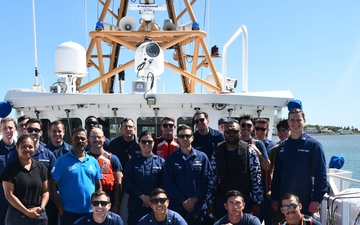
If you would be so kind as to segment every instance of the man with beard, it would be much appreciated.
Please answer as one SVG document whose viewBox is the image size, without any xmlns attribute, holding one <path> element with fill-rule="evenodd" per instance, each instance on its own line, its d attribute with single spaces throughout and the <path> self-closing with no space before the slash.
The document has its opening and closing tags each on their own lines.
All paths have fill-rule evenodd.
<svg viewBox="0 0 360 225">
<path fill-rule="evenodd" d="M 51 172 L 52 176 L 52 180 L 50 182 L 50 194 L 58 209 L 61 215 L 61 225 L 66 225 L 73 224 L 78 219 L 90 213 L 91 209 L 90 205 L 91 201 L 91 194 L 100 189 L 101 189 L 101 184 L 100 180 L 102 177 L 101 171 L 98 163 L 95 158 L 88 155 L 85 151 L 85 149 L 88 143 L 86 132 L 84 129 L 76 129 L 72 134 L 71 138 L 72 150 L 66 154 L 58 158 Z"/>
<path fill-rule="evenodd" d="M 242 193 L 245 202 L 244 211 L 248 214 L 251 210 L 254 215 L 258 216 L 260 204 L 262 200 L 261 173 L 259 160 L 256 151 L 244 141 L 240 140 L 240 126 L 238 122 L 234 121 L 230 121 L 225 126 L 225 142 L 220 143 L 216 150 L 216 159 L 218 180 L 216 189 L 217 191 L 214 205 L 217 218 L 221 218 L 226 214 L 226 210 L 224 209 L 223 204 L 226 200 L 225 194 L 231 190 L 237 190 Z"/>
<path fill-rule="evenodd" d="M 2 138 L 0 142 L 0 174 L 1 174 L 6 166 L 10 161 L 9 158 L 10 158 L 10 154 L 15 151 L 16 153 L 16 143 L 14 139 L 14 134 L 16 129 L 15 122 L 12 118 L 3 118 L 0 123 L 1 123 L 1 127 Z M 4 222 L 8 206 L 8 202 L 5 197 L 3 187 L 1 183 L 0 186 L 0 225 L 4 225 Z"/>
</svg>

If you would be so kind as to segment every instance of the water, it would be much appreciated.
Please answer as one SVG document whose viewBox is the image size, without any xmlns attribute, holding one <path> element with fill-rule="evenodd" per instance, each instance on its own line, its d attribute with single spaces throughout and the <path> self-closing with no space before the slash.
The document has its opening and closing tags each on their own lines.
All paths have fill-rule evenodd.
<svg viewBox="0 0 360 225">
<path fill-rule="evenodd" d="M 321 136 L 312 136 L 322 144 L 325 154 L 327 166 L 329 164 L 330 158 L 334 155 L 341 155 L 345 158 L 345 163 L 342 169 L 344 170 L 348 170 L 353 172 L 353 179 L 360 180 L 360 169 L 359 165 L 360 159 L 360 135 L 325 135 Z"/>
</svg>

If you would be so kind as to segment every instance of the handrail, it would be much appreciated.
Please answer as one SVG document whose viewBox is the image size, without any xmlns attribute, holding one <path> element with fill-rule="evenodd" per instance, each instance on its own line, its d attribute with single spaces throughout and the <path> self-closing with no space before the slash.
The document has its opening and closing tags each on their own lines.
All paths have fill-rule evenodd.
<svg viewBox="0 0 360 225">
<path fill-rule="evenodd" d="M 222 70 L 223 80 L 222 91 L 225 92 L 226 90 L 226 63 L 226 59 L 227 49 L 232 42 L 242 33 L 242 47 L 243 45 L 242 52 L 242 62 L 243 66 L 242 71 L 242 92 L 246 93 L 247 91 L 248 93 L 248 36 L 247 29 L 245 25 L 241 25 L 238 29 L 225 44 L 223 48 L 222 55 Z"/>
</svg>

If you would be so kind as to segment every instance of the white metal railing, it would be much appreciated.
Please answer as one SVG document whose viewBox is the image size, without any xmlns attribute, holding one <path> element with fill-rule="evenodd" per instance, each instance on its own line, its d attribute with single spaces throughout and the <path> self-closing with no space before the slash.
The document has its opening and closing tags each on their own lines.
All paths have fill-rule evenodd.
<svg viewBox="0 0 360 225">
<path fill-rule="evenodd" d="M 325 194 L 322 201 L 321 205 L 320 214 L 320 220 L 322 224 L 333 225 L 345 225 L 360 224 L 360 188 L 349 188 L 351 184 L 355 184 L 356 186 L 360 186 L 360 180 L 356 180 L 351 178 L 353 172 L 342 170 L 330 169 L 327 175 L 330 189 L 330 194 Z"/>
<path fill-rule="evenodd" d="M 226 43 L 223 48 L 222 57 L 223 57 L 222 62 L 223 87 L 223 91 L 227 90 L 226 89 L 226 80 L 227 74 L 226 70 L 227 66 L 226 64 L 227 60 L 226 54 L 227 56 L 227 49 L 234 40 L 241 34 L 242 34 L 242 67 L 243 65 L 242 72 L 242 92 L 248 92 L 248 36 L 247 29 L 245 25 L 241 25 L 238 29 L 231 37 Z"/>
</svg>

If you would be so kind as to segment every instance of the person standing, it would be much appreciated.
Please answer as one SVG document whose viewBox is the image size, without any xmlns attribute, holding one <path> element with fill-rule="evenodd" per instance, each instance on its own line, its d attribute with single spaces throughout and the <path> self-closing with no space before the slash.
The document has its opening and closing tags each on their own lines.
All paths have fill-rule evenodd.
<svg viewBox="0 0 360 225">
<path fill-rule="evenodd" d="M 87 139 L 89 139 L 89 137 L 90 133 L 93 128 L 99 128 L 99 123 L 98 119 L 94 116 L 90 115 L 92 116 L 88 116 L 85 120 L 85 129 L 87 133 Z M 110 143 L 110 140 L 107 138 L 105 138 L 103 149 L 108 150 L 108 147 Z M 86 152 L 90 151 L 91 145 L 89 142 L 87 147 L 86 145 Z"/>
<path fill-rule="evenodd" d="M 179 150 L 172 153 L 165 159 L 164 180 L 164 186 L 170 200 L 169 208 L 177 212 L 187 221 L 189 225 L 196 225 L 200 224 L 207 208 L 207 205 L 205 200 L 208 188 L 210 164 L 206 154 L 193 148 L 191 144 L 194 138 L 190 127 L 186 125 L 182 125 L 177 128 L 177 139 L 179 143 Z"/>
<path fill-rule="evenodd" d="M 280 140 L 279 142 L 286 140 L 287 140 L 290 135 L 290 131 L 288 123 L 288 120 L 286 119 L 281 120 L 276 126 L 278 135 L 278 136 Z"/>
<path fill-rule="evenodd" d="M 241 133 L 240 139 L 248 143 L 256 152 L 259 158 L 260 163 L 263 170 L 268 171 L 270 168 L 270 163 L 268 155 L 265 146 L 262 141 L 257 140 L 252 137 L 253 129 L 254 131 L 253 119 L 250 115 L 244 114 L 239 117 L 240 131 L 240 135 Z"/>
<path fill-rule="evenodd" d="M 160 128 L 162 132 L 162 135 L 156 139 L 155 150 L 155 154 L 165 159 L 169 154 L 173 152 L 178 148 L 178 144 L 175 140 L 175 135 L 174 130 L 176 130 L 176 127 L 174 118 L 170 117 L 164 117 L 163 119 L 162 117 Z"/>
<path fill-rule="evenodd" d="M 207 213 L 209 214 L 214 213 L 213 205 L 214 201 L 216 182 L 217 182 L 216 173 L 216 153 L 215 155 L 216 148 L 221 141 L 222 143 L 225 139 L 224 134 L 219 131 L 208 126 L 210 121 L 206 112 L 197 111 L 193 117 L 193 121 L 197 129 L 193 136 L 192 147 L 200 151 L 204 152 L 207 156 L 211 166 L 209 173 L 209 184 L 206 199 L 208 206 Z"/>
<path fill-rule="evenodd" d="M 35 145 L 35 141 L 30 135 L 24 134 L 19 137 L 16 147 L 19 156 L 6 166 L 0 178 L 3 186 L 6 198 L 10 204 L 6 214 L 5 224 L 10 225 L 47 225 L 47 216 L 45 211 L 45 207 L 49 199 L 48 184 L 48 173 L 46 168 L 43 163 L 38 162 L 32 158 L 34 153 Z"/>
<path fill-rule="evenodd" d="M 230 122 L 232 120 L 227 117 L 223 117 L 219 119 L 218 122 L 218 130 L 222 133 L 224 134 L 225 128 L 226 123 Z"/>
<path fill-rule="evenodd" d="M 16 151 L 16 141 L 14 140 L 14 136 L 16 128 L 16 125 L 14 119 L 10 118 L 3 118 L 0 123 L 0 127 L 2 135 L 2 138 L 0 142 L 0 175 L 1 175 L 4 169 L 10 162 L 10 156 L 12 152 Z M 8 206 L 8 202 L 5 197 L 3 187 L 1 183 L 0 188 L 0 225 L 4 225 L 5 223 L 4 222 Z"/>
<path fill-rule="evenodd" d="M 305 113 L 299 108 L 295 108 L 288 112 L 288 122 L 291 132 L 290 138 L 280 143 L 276 156 L 274 172 L 273 178 L 271 184 L 271 198 L 273 202 L 273 207 L 274 211 L 279 211 L 279 204 L 280 198 L 285 192 L 290 192 L 298 196 L 303 206 L 301 212 L 307 215 L 311 215 L 319 210 L 319 206 L 328 187 L 327 186 L 326 163 L 323 148 L 320 142 L 311 137 L 303 130 L 306 122 L 305 117 Z"/>
<path fill-rule="evenodd" d="M 121 121 L 120 126 L 121 136 L 117 137 L 111 141 L 108 148 L 109 152 L 117 156 L 119 159 L 124 170 L 130 158 L 136 154 L 140 154 L 140 148 L 137 142 L 136 135 L 136 127 L 134 121 L 130 118 L 125 118 Z M 124 190 L 122 193 L 120 209 L 120 215 L 126 225 L 128 216 L 127 208 L 129 196 Z"/>
<path fill-rule="evenodd" d="M 181 216 L 181 215 L 176 212 L 169 209 L 168 208 L 169 204 L 169 200 L 167 196 L 165 191 L 161 188 L 156 188 L 151 191 L 149 198 L 150 196 L 150 206 L 153 211 L 149 213 L 140 219 L 137 225 L 146 225 L 150 224 L 157 225 L 187 225 L 186 221 Z"/>
<path fill-rule="evenodd" d="M 40 162 L 44 164 L 48 170 L 49 176 L 51 170 L 54 165 L 56 159 L 54 154 L 48 149 L 46 148 L 44 143 L 40 142 L 43 133 L 42 128 L 43 130 L 43 125 L 41 121 L 38 119 L 34 118 L 30 118 L 26 123 L 26 128 L 27 134 L 28 134 L 34 139 L 35 143 L 35 151 L 33 155 L 33 159 Z M 10 160 L 17 158 L 18 151 L 15 151 L 11 153 Z"/>
<path fill-rule="evenodd" d="M 29 116 L 25 115 L 22 116 L 17 119 L 18 128 L 17 126 L 18 136 L 24 135 L 22 134 L 26 134 L 26 123 L 30 118 Z"/>
<path fill-rule="evenodd" d="M 123 225 L 123 222 L 120 216 L 114 213 L 109 211 L 111 207 L 110 197 L 109 196 L 106 192 L 99 190 L 95 192 L 94 192 L 91 197 L 91 203 L 92 213 L 78 219 L 73 225 L 87 225 L 91 224 L 102 225 Z"/>
<path fill-rule="evenodd" d="M 293 194 L 289 193 L 285 193 L 280 199 L 281 203 L 281 208 L 280 206 L 281 211 L 285 217 L 282 221 L 277 224 L 282 225 L 296 225 L 300 224 L 305 225 L 321 225 L 321 223 L 310 216 L 302 214 L 301 213 L 302 205 L 300 202 L 299 197 Z"/>
<path fill-rule="evenodd" d="M 48 173 L 48 179 L 52 178 L 51 177 L 50 172 L 55 163 L 56 159 L 55 155 L 47 148 L 46 149 L 45 144 L 40 141 L 43 133 L 43 125 L 40 119 L 33 118 L 29 118 L 26 123 L 26 132 L 32 137 L 35 142 L 35 150 L 32 158 L 37 161 L 40 162 L 46 166 Z M 50 202 L 46 206 L 46 210 L 48 221 L 52 223 L 58 220 L 58 212 L 55 206 L 52 201 L 48 201 Z M 18 156 L 18 151 L 13 151 L 10 156 L 10 160 L 16 159 Z"/>
<path fill-rule="evenodd" d="M 49 130 L 50 141 L 46 146 L 49 150 L 53 152 L 56 158 L 58 158 L 72 150 L 72 146 L 64 141 L 65 132 L 65 128 L 64 124 L 61 121 L 57 120 L 50 123 L 50 132 Z"/>
<path fill-rule="evenodd" d="M 128 219 L 127 221 L 128 225 L 136 225 L 142 217 L 151 211 L 149 207 L 150 201 L 149 195 L 154 188 L 163 186 L 163 177 L 164 159 L 152 153 L 154 145 L 154 139 L 151 132 L 145 131 L 139 135 L 139 140 L 141 151 L 141 155 L 136 155 L 130 159 L 125 168 L 124 173 L 124 190 L 129 194 L 128 209 Z"/>
<path fill-rule="evenodd" d="M 110 142 L 109 147 L 109 152 L 117 156 L 119 159 L 123 168 L 125 168 L 127 163 L 131 157 L 135 154 L 139 154 L 140 152 L 139 146 L 136 139 L 136 126 L 135 128 L 134 121 L 130 118 L 124 118 L 120 124 L 121 136 L 117 137 Z"/>
<path fill-rule="evenodd" d="M 119 214 L 120 210 L 120 202 L 122 190 L 122 179 L 123 175 L 122 171 L 122 167 L 119 160 L 116 155 L 111 154 L 103 149 L 103 145 L 105 140 L 104 134 L 102 130 L 98 128 L 93 128 L 91 131 L 89 138 L 90 138 L 91 148 L 88 153 L 95 158 L 98 162 L 100 166 L 102 177 L 101 182 L 102 188 L 110 197 L 112 206 L 111 211 L 115 212 L 115 213 Z"/>
<path fill-rule="evenodd" d="M 73 149 L 68 153 L 58 158 L 51 172 L 52 176 L 50 183 L 50 194 L 58 209 L 61 216 L 61 225 L 67 225 L 72 224 L 81 217 L 90 213 L 91 211 L 90 203 L 91 199 L 91 194 L 97 190 L 101 190 L 101 184 L 100 180 L 102 176 L 99 164 L 96 159 L 88 155 L 85 151 L 85 149 L 88 143 L 87 138 L 86 131 L 80 128 L 73 131 L 71 138 L 71 142 Z"/>
<path fill-rule="evenodd" d="M 262 141 L 265 146 L 268 155 L 270 155 L 271 150 L 276 144 L 276 143 L 268 139 L 269 125 L 269 120 L 265 118 L 259 118 L 255 120 L 255 135 L 258 140 Z M 266 186 L 266 175 L 267 171 L 263 170 L 262 171 L 261 175 L 262 179 L 262 183 L 263 195 L 263 200 L 261 205 L 261 209 L 260 222 L 265 221 L 265 225 L 272 225 L 271 214 L 271 200 L 267 197 Z M 271 165 L 270 163 L 270 167 L 271 169 Z"/>
<path fill-rule="evenodd" d="M 233 190 L 237 190 L 241 192 L 246 206 L 243 211 L 247 213 L 252 212 L 254 216 L 259 216 L 260 210 L 260 205 L 263 199 L 263 191 L 261 181 L 261 169 L 259 160 L 255 151 L 244 141 L 240 140 L 240 126 L 237 121 L 232 121 L 225 124 L 225 142 L 220 143 L 216 150 L 216 159 L 218 180 L 217 183 L 215 203 L 214 205 L 216 218 L 221 218 L 227 213 L 223 206 L 223 205 L 226 200 L 225 196 L 228 191 Z"/>
<path fill-rule="evenodd" d="M 278 134 L 278 136 L 280 140 L 277 144 L 271 151 L 269 157 L 271 163 L 270 164 L 270 169 L 267 173 L 266 184 L 266 188 L 267 198 L 271 200 L 271 182 L 273 178 L 273 171 L 274 171 L 276 155 L 279 147 L 280 142 L 287 140 L 290 135 L 289 124 L 288 126 L 288 121 L 289 120 L 285 119 L 279 122 L 276 126 Z M 273 224 L 277 224 L 282 218 L 283 217 L 280 212 L 281 211 L 275 211 L 271 208 L 271 215 L 273 223 Z"/>
<path fill-rule="evenodd" d="M 228 213 L 228 214 L 223 217 L 219 220 L 214 223 L 214 225 L 221 225 L 225 224 L 238 225 L 262 225 L 257 217 L 250 214 L 244 213 L 243 210 L 244 209 L 246 204 L 242 195 L 239 191 L 235 190 L 230 190 L 225 194 L 226 200 L 224 206 Z"/>
</svg>

